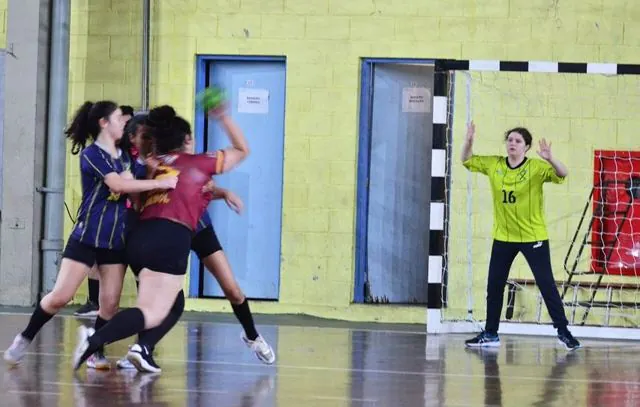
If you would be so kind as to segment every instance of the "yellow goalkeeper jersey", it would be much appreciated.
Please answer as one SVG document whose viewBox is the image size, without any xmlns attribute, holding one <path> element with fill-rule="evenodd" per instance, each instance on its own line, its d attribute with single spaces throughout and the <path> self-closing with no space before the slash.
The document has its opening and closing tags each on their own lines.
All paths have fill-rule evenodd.
<svg viewBox="0 0 640 407">
<path fill-rule="evenodd" d="M 506 157 L 500 156 L 482 156 L 474 155 L 462 164 L 472 172 L 477 172 L 487 175 L 490 182 L 493 201 L 494 222 L 493 227 L 493 238 L 500 241 L 509 242 L 535 242 L 549 239 L 543 209 L 543 183 L 550 182 L 558 184 L 563 183 L 565 178 L 558 176 L 552 166 L 544 160 L 526 158 L 521 164 L 514 168 L 510 167 Z"/>
</svg>

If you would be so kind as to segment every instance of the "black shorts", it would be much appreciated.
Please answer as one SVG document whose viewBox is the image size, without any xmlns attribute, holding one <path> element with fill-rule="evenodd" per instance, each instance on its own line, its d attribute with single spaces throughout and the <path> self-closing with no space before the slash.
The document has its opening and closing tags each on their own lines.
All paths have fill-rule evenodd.
<svg viewBox="0 0 640 407">
<path fill-rule="evenodd" d="M 125 252 L 123 249 L 117 250 L 102 248 L 97 248 L 87 244 L 83 243 L 76 239 L 70 238 L 67 243 L 63 253 L 63 257 L 72 260 L 85 264 L 90 268 L 97 264 L 98 265 L 125 264 Z"/>
<path fill-rule="evenodd" d="M 125 232 L 125 241 L 131 234 L 131 233 L 135 228 L 139 221 L 139 213 L 135 210 L 132 208 L 128 208 L 126 213 Z"/>
<path fill-rule="evenodd" d="M 212 226 L 208 226 L 197 233 L 193 238 L 191 244 L 191 249 L 195 252 L 199 259 L 203 259 L 216 252 L 222 250 L 222 247 L 214 230 Z"/>
<path fill-rule="evenodd" d="M 190 229 L 183 225 L 166 219 L 152 219 L 140 221 L 127 239 L 126 260 L 136 275 L 144 268 L 159 272 L 175 275 L 184 275 L 186 272 L 193 233 Z"/>
</svg>

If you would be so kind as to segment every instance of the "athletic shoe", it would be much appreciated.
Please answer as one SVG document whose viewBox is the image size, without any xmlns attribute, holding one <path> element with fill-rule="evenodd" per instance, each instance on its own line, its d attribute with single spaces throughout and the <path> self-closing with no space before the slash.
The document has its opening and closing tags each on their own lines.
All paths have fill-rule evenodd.
<svg viewBox="0 0 640 407">
<path fill-rule="evenodd" d="M 572 351 L 580 348 L 581 346 L 580 342 L 567 330 L 566 331 L 558 333 L 558 340 L 560 344 L 564 346 L 567 350 Z"/>
<path fill-rule="evenodd" d="M 273 364 L 276 359 L 275 353 L 269 344 L 260 335 L 254 340 L 249 340 L 244 332 L 242 332 L 241 337 L 244 343 L 253 351 L 254 351 L 258 359 L 262 362 L 266 364 Z"/>
<path fill-rule="evenodd" d="M 123 358 L 119 359 L 116 363 L 117 368 L 123 370 L 136 370 L 136 367 L 128 360 L 126 354 Z"/>
<path fill-rule="evenodd" d="M 486 347 L 500 347 L 500 340 L 498 334 L 490 334 L 484 331 L 472 339 L 465 341 L 465 346 L 473 348 Z"/>
<path fill-rule="evenodd" d="M 88 339 L 95 333 L 95 329 L 80 325 L 77 331 L 77 342 L 76 347 L 74 351 L 73 358 L 73 369 L 78 370 L 92 355 L 86 353 L 89 347 L 89 343 Z"/>
<path fill-rule="evenodd" d="M 104 355 L 103 351 L 99 351 L 91 355 L 87 360 L 87 367 L 91 369 L 102 370 L 110 370 L 111 365 L 108 359 Z"/>
<path fill-rule="evenodd" d="M 75 316 L 86 317 L 94 317 L 98 315 L 99 306 L 89 300 L 87 300 L 87 302 L 73 313 Z"/>
<path fill-rule="evenodd" d="M 135 366 L 137 370 L 141 372 L 154 373 L 160 373 L 161 369 L 159 365 L 154 361 L 152 354 L 148 351 L 147 347 L 139 344 L 134 344 L 130 349 L 126 356 L 129 362 L 130 362 Z"/>
<path fill-rule="evenodd" d="M 32 342 L 22 336 L 22 334 L 18 334 L 14 339 L 12 344 L 4 353 L 4 360 L 10 365 L 14 366 L 20 363 L 25 354 L 27 349 Z"/>
</svg>

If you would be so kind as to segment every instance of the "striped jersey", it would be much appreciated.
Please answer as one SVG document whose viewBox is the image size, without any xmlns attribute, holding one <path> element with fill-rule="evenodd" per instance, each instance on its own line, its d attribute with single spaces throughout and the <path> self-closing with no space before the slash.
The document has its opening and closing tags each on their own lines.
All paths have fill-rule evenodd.
<svg viewBox="0 0 640 407">
<path fill-rule="evenodd" d="M 130 171 L 134 173 L 139 171 L 139 164 L 127 154 L 118 149 L 118 157 L 114 158 L 95 142 L 81 152 L 80 159 L 82 198 L 77 220 L 70 237 L 93 247 L 109 249 L 124 249 L 124 234 L 126 218 L 126 208 L 127 198 L 126 194 L 118 194 L 111 192 L 109 188 L 104 182 L 104 178 L 108 173 Z"/>
</svg>

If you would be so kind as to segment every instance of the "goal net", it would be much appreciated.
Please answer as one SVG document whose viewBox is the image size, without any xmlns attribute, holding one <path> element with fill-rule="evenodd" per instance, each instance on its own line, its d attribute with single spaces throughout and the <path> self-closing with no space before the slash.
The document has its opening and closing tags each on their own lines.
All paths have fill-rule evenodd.
<svg viewBox="0 0 640 407">
<path fill-rule="evenodd" d="M 447 76 L 449 104 L 448 111 L 448 148 L 450 156 L 446 237 L 447 245 L 442 293 L 443 309 L 429 315 L 428 330 L 434 332 L 475 332 L 484 328 L 486 308 L 486 286 L 492 239 L 493 211 L 490 187 L 486 176 L 468 172 L 461 164 L 460 155 L 467 124 L 471 119 L 476 123 L 475 154 L 505 155 L 504 133 L 507 129 L 520 126 L 529 128 L 535 141 L 527 156 L 537 158 L 538 141 L 543 137 L 551 142 L 553 155 L 568 166 L 569 175 L 564 184 L 544 184 L 545 217 L 549 233 L 552 265 L 557 286 L 565 304 L 565 312 L 576 335 L 614 338 L 639 337 L 640 312 L 640 139 L 636 131 L 640 117 L 640 77 L 635 75 L 610 75 L 587 73 L 504 72 L 488 71 L 449 71 L 435 74 Z M 504 294 L 501 333 L 556 334 L 525 257 L 519 254 L 512 267 Z"/>
</svg>

